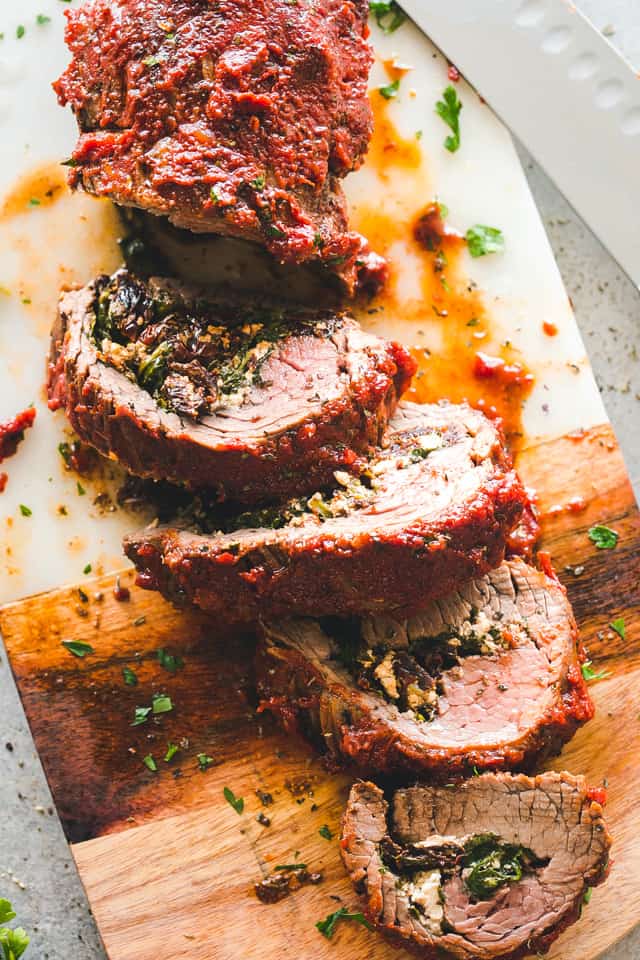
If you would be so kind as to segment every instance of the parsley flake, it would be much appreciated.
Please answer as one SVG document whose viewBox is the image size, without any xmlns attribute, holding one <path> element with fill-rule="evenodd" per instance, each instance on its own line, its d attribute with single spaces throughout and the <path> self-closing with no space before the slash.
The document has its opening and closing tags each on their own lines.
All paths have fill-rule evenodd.
<svg viewBox="0 0 640 960">
<path fill-rule="evenodd" d="M 369 8 L 378 26 L 386 34 L 390 34 L 394 32 L 403 24 L 406 19 L 406 15 L 395 0 L 369 0 Z"/>
<path fill-rule="evenodd" d="M 377 88 L 380 95 L 387 100 L 394 99 L 398 93 L 400 85 L 400 80 L 396 79 L 388 84 L 382 85 Z"/>
<path fill-rule="evenodd" d="M 454 87 L 450 85 L 443 91 L 442 100 L 436 101 L 435 110 L 438 115 L 451 130 L 452 134 L 446 137 L 444 144 L 445 148 L 450 152 L 456 152 L 460 146 L 460 135 L 459 116 L 463 105 L 459 99 L 456 91 Z"/>
<path fill-rule="evenodd" d="M 15 911 L 13 911 L 11 903 L 5 899 L 0 899 L 0 923 L 7 923 L 16 917 Z"/>
<path fill-rule="evenodd" d="M 27 506 L 23 504 L 20 504 L 19 507 L 20 512 L 22 516 L 27 517 L 31 517 L 32 515 L 32 510 Z"/>
<path fill-rule="evenodd" d="M 583 904 L 588 905 L 591 899 L 592 895 L 592 889 L 591 887 L 587 887 L 584 893 L 583 898 Z"/>
<path fill-rule="evenodd" d="M 230 805 L 231 805 L 238 815 L 242 814 L 244 807 L 244 799 L 241 797 L 236 797 L 232 790 L 225 786 L 223 792 L 225 798 Z"/>
<path fill-rule="evenodd" d="M 16 35 L 17 39 L 19 39 L 23 38 L 26 32 L 26 29 L 24 25 L 21 24 L 17 26 L 16 31 Z"/>
<path fill-rule="evenodd" d="M 88 562 L 83 569 L 83 573 L 86 575 L 92 572 L 92 565 Z"/>
<path fill-rule="evenodd" d="M 255 190 L 260 191 L 264 189 L 265 183 L 265 179 L 264 175 L 262 175 L 251 181 L 251 185 Z"/>
<path fill-rule="evenodd" d="M 621 639 L 626 639 L 626 631 L 625 622 L 624 618 L 617 618 L 610 623 L 610 626 L 613 631 L 620 636 Z"/>
<path fill-rule="evenodd" d="M 618 532 L 604 525 L 596 525 L 588 530 L 588 536 L 591 541 L 595 545 L 597 549 L 614 549 L 618 542 L 619 536 Z"/>
<path fill-rule="evenodd" d="M 51 17 L 43 14 L 38 14 L 36 18 L 36 23 L 39 25 L 44 25 L 51 22 Z"/>
<path fill-rule="evenodd" d="M 346 920 L 351 920 L 361 924 L 369 930 L 373 929 L 362 912 L 350 913 L 345 906 L 330 914 L 323 920 L 316 923 L 316 927 L 320 933 L 328 939 L 331 939 L 335 931 L 336 926 L 339 921 Z"/>
<path fill-rule="evenodd" d="M 199 753 L 197 756 L 198 764 L 201 771 L 206 771 L 214 762 L 213 758 L 209 756 L 205 753 Z"/>
<path fill-rule="evenodd" d="M 154 715 L 166 713 L 172 711 L 173 705 L 170 697 L 164 694 L 155 694 L 152 699 L 152 711 Z"/>
<path fill-rule="evenodd" d="M 169 654 L 164 648 L 159 648 L 157 651 L 157 658 L 161 666 L 170 673 L 174 674 L 185 665 L 181 656 Z"/>
<path fill-rule="evenodd" d="M 123 678 L 126 685 L 131 686 L 136 686 L 138 682 L 137 676 L 133 670 L 127 666 L 125 666 L 122 671 Z"/>
<path fill-rule="evenodd" d="M 179 745 L 169 742 L 167 745 L 167 750 L 164 759 L 165 763 L 169 763 L 180 749 Z"/>
<path fill-rule="evenodd" d="M 76 657 L 83 658 L 88 655 L 94 653 L 94 648 L 89 644 L 79 641 L 62 641 L 62 646 Z"/>
<path fill-rule="evenodd" d="M 327 824 L 324 824 L 319 830 L 319 835 L 329 841 L 333 839 L 334 835 Z"/>
<path fill-rule="evenodd" d="M 274 868 L 275 871 L 288 871 L 303 870 L 307 869 L 307 863 L 293 863 L 291 864 L 284 864 L 276 865 Z"/>
<path fill-rule="evenodd" d="M 82 484 L 78 480 L 77 482 L 77 491 L 79 496 L 84 496 L 86 493 L 86 491 Z"/>
<path fill-rule="evenodd" d="M 148 769 L 152 772 L 157 772 L 157 765 L 155 760 L 150 753 L 143 758 L 143 762 Z"/>
<path fill-rule="evenodd" d="M 135 709 L 135 718 L 131 725 L 131 726 L 135 726 L 140 725 L 146 722 L 151 711 L 151 707 L 144 706 L 144 707 L 137 706 Z"/>
<path fill-rule="evenodd" d="M 591 659 L 582 664 L 581 669 L 582 675 L 586 682 L 594 682 L 605 679 L 612 675 L 606 671 L 594 672 Z"/>
<path fill-rule="evenodd" d="M 503 252 L 505 246 L 504 237 L 500 229 L 479 224 L 468 229 L 465 237 L 469 252 L 472 257 L 476 258 L 490 254 Z"/>
</svg>

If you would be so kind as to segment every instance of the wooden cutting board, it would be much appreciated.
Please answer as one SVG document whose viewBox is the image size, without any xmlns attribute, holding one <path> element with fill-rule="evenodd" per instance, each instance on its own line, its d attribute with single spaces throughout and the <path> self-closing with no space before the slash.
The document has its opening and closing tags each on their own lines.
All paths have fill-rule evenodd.
<svg viewBox="0 0 640 960">
<path fill-rule="evenodd" d="M 399 954 L 357 924 L 342 923 L 330 943 L 315 930 L 315 922 L 344 904 L 357 911 L 359 902 L 342 872 L 337 837 L 350 776 L 328 774 L 309 749 L 281 733 L 268 717 L 254 713 L 251 696 L 251 636 L 232 637 L 197 613 L 178 613 L 158 597 L 133 588 L 131 572 L 121 572 L 121 586 L 131 586 L 130 600 L 116 601 L 113 575 L 43 594 L 3 607 L 0 624 L 29 723 L 110 960 L 180 960 L 249 960 L 390 958 Z M 538 489 L 544 520 L 543 542 L 566 583 L 591 659 L 610 676 L 592 685 L 597 717 L 582 729 L 552 766 L 586 774 L 592 785 L 608 784 L 607 817 L 614 835 L 613 864 L 608 883 L 595 890 L 579 924 L 561 937 L 549 956 L 566 960 L 590 960 L 626 933 L 640 916 L 640 845 L 636 799 L 640 725 L 637 691 L 640 681 L 640 519 L 618 447 L 608 425 L 524 449 L 518 464 L 526 483 Z M 324 881 L 270 907 L 259 903 L 251 888 L 276 864 L 297 859 L 324 873 Z M 153 721 L 132 728 L 135 707 L 147 705 L 158 691 L 170 695 L 174 710 Z M 615 551 L 598 551 L 586 534 L 594 523 L 608 523 L 621 535 Z M 184 667 L 173 676 L 160 666 L 156 652 L 161 646 L 184 658 Z M 76 659 L 60 644 L 65 638 L 92 644 L 94 654 Z M 578 495 L 588 506 L 580 513 L 550 510 Z M 223 797 L 225 785 L 245 801 L 240 816 Z M 168 742 L 188 742 L 168 765 L 163 759 Z M 128 665 L 138 676 L 137 687 L 124 685 L 122 671 Z M 621 616 L 626 620 L 624 640 L 607 626 Z M 255 790 L 271 792 L 275 803 L 263 808 Z M 213 758 L 206 772 L 198 769 L 197 753 Z M 151 773 L 142 761 L 150 753 L 159 769 Z M 255 821 L 261 810 L 273 821 L 268 828 Z M 328 841 L 318 833 L 326 823 L 334 838 Z"/>
</svg>

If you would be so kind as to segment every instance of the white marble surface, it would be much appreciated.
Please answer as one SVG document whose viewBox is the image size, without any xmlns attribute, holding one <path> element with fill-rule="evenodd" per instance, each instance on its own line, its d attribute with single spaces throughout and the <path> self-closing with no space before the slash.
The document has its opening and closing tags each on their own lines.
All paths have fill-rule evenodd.
<svg viewBox="0 0 640 960">
<path fill-rule="evenodd" d="M 0 783 L 0 895 L 12 899 L 21 923 L 33 933 L 33 943 L 26 956 L 38 960 L 95 960 L 104 956 L 57 819 L 12 682 L 4 653 L 0 663 L 0 756 L 2 760 Z M 594 239 L 590 236 L 543 174 L 523 153 L 523 162 L 574 307 L 610 417 L 616 427 L 637 492 L 640 488 L 640 367 L 635 351 L 640 314 L 640 296 Z M 580 5 L 600 28 L 614 28 L 612 39 L 636 66 L 640 68 L 640 16 L 636 0 L 580 0 Z M 636 933 L 607 954 L 607 960 L 640 959 L 640 937 Z M 13 743 L 13 752 L 5 750 L 5 742 Z"/>
</svg>

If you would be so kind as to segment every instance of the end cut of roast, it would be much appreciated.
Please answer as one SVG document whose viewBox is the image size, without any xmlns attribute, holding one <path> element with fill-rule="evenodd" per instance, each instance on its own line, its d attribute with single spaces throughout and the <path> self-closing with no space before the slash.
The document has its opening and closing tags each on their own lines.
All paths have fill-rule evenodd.
<svg viewBox="0 0 640 960">
<path fill-rule="evenodd" d="M 191 601 L 205 610 L 228 619 L 252 620 L 290 615 L 363 614 L 378 612 L 410 612 L 501 563 L 506 537 L 521 515 L 525 494 L 507 456 L 499 428 L 482 414 L 464 405 L 419 405 L 402 403 L 393 417 L 382 448 L 374 454 L 358 479 L 338 471 L 334 491 L 289 503 L 286 507 L 241 517 L 226 523 L 225 531 L 206 535 L 169 527 L 151 528 L 125 538 L 125 552 L 138 568 L 140 585 L 155 589 L 177 602 Z"/>
<path fill-rule="evenodd" d="M 263 624 L 257 659 L 259 692 L 264 706 L 278 715 L 289 729 L 300 731 L 319 745 L 333 763 L 350 764 L 368 773 L 406 770 L 441 777 L 472 773 L 474 769 L 529 769 L 544 756 L 557 751 L 594 712 L 578 660 L 576 624 L 563 587 L 556 580 L 514 558 L 481 578 L 469 582 L 406 621 L 385 616 L 352 621 L 296 619 Z"/>
<path fill-rule="evenodd" d="M 361 164 L 374 127 L 366 88 L 373 55 L 368 43 L 367 0 L 319 0 L 312 4 L 278 0 L 216 0 L 89 0 L 68 14 L 66 38 L 73 61 L 54 86 L 61 103 L 71 105 L 81 133 L 71 160 L 70 183 L 92 193 L 169 218 L 176 226 L 259 242 L 282 262 L 318 261 L 340 276 L 349 289 L 383 281 L 385 261 L 371 253 L 362 237 L 349 230 L 341 179 Z"/>
<path fill-rule="evenodd" d="M 536 777 L 489 773 L 451 787 L 418 785 L 397 791 L 388 800 L 375 784 L 361 781 L 352 787 L 343 821 L 341 849 L 344 862 L 355 888 L 365 896 L 367 918 L 384 937 L 428 960 L 450 957 L 463 960 L 506 960 L 546 951 L 562 931 L 579 918 L 586 891 L 606 877 L 610 839 L 597 798 L 602 791 L 589 791 L 583 778 L 564 773 L 545 773 Z"/>
<path fill-rule="evenodd" d="M 350 315 L 262 305 L 245 306 L 164 280 L 140 281 L 124 270 L 111 277 L 101 277 L 85 288 L 63 294 L 52 336 L 49 383 L 50 405 L 63 407 L 78 436 L 137 475 L 168 480 L 215 491 L 220 499 L 233 498 L 245 503 L 302 494 L 334 481 L 335 470 L 352 470 L 358 458 L 380 441 L 388 418 L 415 371 L 415 362 L 403 348 L 365 333 Z"/>
</svg>

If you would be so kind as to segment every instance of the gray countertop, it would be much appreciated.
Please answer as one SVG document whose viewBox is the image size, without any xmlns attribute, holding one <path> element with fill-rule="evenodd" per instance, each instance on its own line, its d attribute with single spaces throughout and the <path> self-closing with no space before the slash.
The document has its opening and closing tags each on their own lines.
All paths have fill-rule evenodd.
<svg viewBox="0 0 640 960">
<path fill-rule="evenodd" d="M 0 895 L 12 899 L 19 921 L 32 935 L 32 943 L 26 955 L 31 960 L 94 960 L 105 957 L 90 912 L 60 827 L 11 676 L 4 651 L 0 655 L 0 755 L 3 761 L 0 782 Z M 535 163 L 522 151 L 523 162 L 577 315 L 604 400 L 622 446 L 636 493 L 640 493 L 640 367 L 637 349 L 640 320 L 640 295 L 575 215 Z M 632 63 L 640 68 L 640 17 L 637 0 L 580 0 L 579 6 L 615 42 Z M 640 960 L 640 930 L 606 954 L 606 960 Z"/>
</svg>

